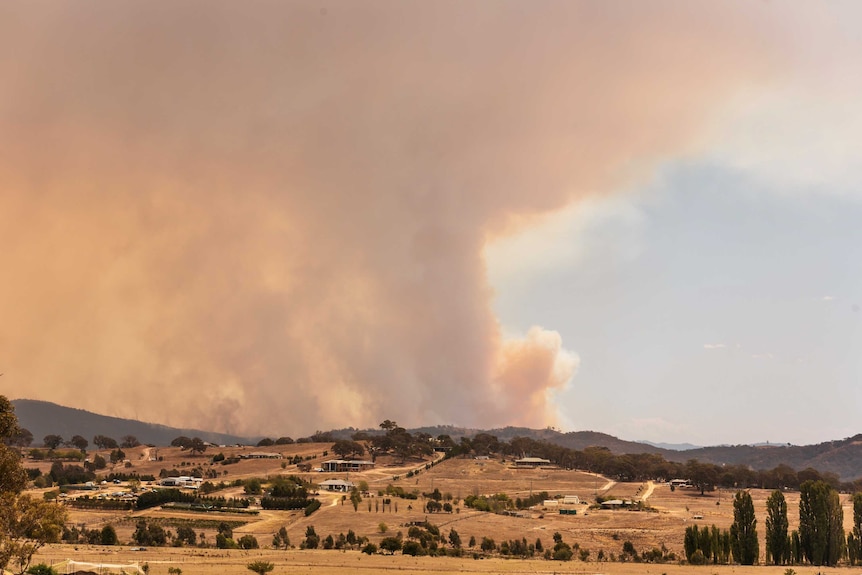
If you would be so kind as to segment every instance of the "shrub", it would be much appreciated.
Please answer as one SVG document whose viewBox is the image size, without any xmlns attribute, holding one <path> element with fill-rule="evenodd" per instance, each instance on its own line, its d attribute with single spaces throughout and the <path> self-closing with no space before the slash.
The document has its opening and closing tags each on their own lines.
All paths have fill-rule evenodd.
<svg viewBox="0 0 862 575">
<path fill-rule="evenodd" d="M 57 571 L 51 567 L 43 563 L 42 563 L 31 566 L 26 572 L 33 575 L 58 575 Z"/>
<path fill-rule="evenodd" d="M 305 508 L 304 513 L 305 517 L 309 516 L 321 507 L 321 502 L 315 499 Z"/>
<path fill-rule="evenodd" d="M 247 569 L 260 575 L 264 575 L 274 569 L 274 563 L 259 560 L 254 562 L 247 564 Z"/>
<path fill-rule="evenodd" d="M 690 556 L 689 562 L 693 565 L 702 565 L 706 563 L 706 559 L 703 553 L 699 548 Z"/>
</svg>

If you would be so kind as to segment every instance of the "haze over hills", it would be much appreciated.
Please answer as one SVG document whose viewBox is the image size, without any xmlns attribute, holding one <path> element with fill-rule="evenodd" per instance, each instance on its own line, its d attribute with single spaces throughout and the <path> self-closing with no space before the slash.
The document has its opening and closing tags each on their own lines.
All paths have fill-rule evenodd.
<svg viewBox="0 0 862 575">
<path fill-rule="evenodd" d="M 11 400 L 21 427 L 28 429 L 33 435 L 35 444 L 40 444 L 45 436 L 51 434 L 59 435 L 68 441 L 73 435 L 81 435 L 89 441 L 96 435 L 103 435 L 117 439 L 127 435 L 134 435 L 141 443 L 157 445 L 169 445 L 173 439 L 180 436 L 197 437 L 209 442 L 219 444 L 256 443 L 259 439 L 194 429 L 184 429 L 97 414 L 85 410 L 67 407 L 45 401 L 24 399 Z"/>
<path fill-rule="evenodd" d="M 678 449 L 682 444 L 674 444 L 674 449 L 642 442 L 629 441 L 596 431 L 561 432 L 552 428 L 534 429 L 523 427 L 508 427 L 486 430 L 447 425 L 410 428 L 411 433 L 423 432 L 435 436 L 447 434 L 457 441 L 460 437 L 472 437 L 480 433 L 487 433 L 506 441 L 519 436 L 542 440 L 575 450 L 583 450 L 589 447 L 604 447 L 617 454 L 656 453 L 670 461 L 685 462 L 692 459 L 719 465 L 746 465 L 756 469 L 771 469 L 782 463 L 800 471 L 809 467 L 822 471 L 834 473 L 844 480 L 850 480 L 862 476 L 862 433 L 850 438 L 802 446 L 783 444 L 724 445 L 689 449 Z M 167 445 L 178 436 L 198 437 L 216 444 L 255 444 L 261 437 L 245 437 L 194 429 L 184 429 L 101 415 L 44 401 L 19 399 L 12 401 L 21 426 L 30 430 L 34 437 L 34 443 L 39 444 L 45 435 L 57 434 L 68 440 L 75 433 L 89 439 L 98 434 L 119 438 L 125 435 L 134 435 L 139 441 L 156 445 Z M 342 428 L 328 432 L 335 438 L 348 438 L 359 430 L 374 435 L 379 429 Z"/>
</svg>

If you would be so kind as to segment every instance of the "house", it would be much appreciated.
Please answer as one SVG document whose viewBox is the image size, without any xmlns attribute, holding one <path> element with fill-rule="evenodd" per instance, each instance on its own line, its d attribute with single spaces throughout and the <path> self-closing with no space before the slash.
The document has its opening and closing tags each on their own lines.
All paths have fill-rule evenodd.
<svg viewBox="0 0 862 575">
<path fill-rule="evenodd" d="M 357 460 L 331 460 L 324 462 L 321 466 L 324 472 L 359 472 L 364 470 L 373 468 L 375 465 L 373 461 Z"/>
<path fill-rule="evenodd" d="M 186 476 L 181 476 L 177 477 L 170 477 L 164 478 L 159 481 L 159 485 L 169 487 L 177 487 L 195 489 L 199 488 L 203 481 L 201 478 Z"/>
<path fill-rule="evenodd" d="M 601 506 L 604 508 L 616 509 L 617 508 L 630 506 L 634 504 L 632 500 L 611 499 L 613 500 L 609 500 L 601 502 Z"/>
<path fill-rule="evenodd" d="M 525 457 L 514 461 L 516 467 L 520 467 L 533 468 L 542 466 L 551 465 L 551 460 L 535 457 Z"/>
<path fill-rule="evenodd" d="M 320 483 L 319 486 L 329 491 L 346 492 L 351 491 L 355 486 L 353 482 L 342 480 L 334 479 L 330 479 Z"/>
</svg>

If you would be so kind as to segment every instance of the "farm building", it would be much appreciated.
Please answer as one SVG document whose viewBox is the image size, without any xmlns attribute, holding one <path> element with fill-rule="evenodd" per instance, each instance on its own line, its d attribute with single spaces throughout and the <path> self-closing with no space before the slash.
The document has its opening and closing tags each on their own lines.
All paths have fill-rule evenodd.
<svg viewBox="0 0 862 575">
<path fill-rule="evenodd" d="M 342 480 L 335 479 L 332 479 L 321 482 L 319 486 L 329 491 L 347 492 L 352 490 L 355 486 L 353 482 Z"/>
<path fill-rule="evenodd" d="M 159 485 L 170 487 L 182 487 L 194 489 L 199 488 L 203 480 L 200 478 L 185 476 L 181 476 L 177 477 L 170 477 L 164 478 L 159 481 Z"/>
<path fill-rule="evenodd" d="M 538 467 L 542 466 L 551 465 L 551 460 L 535 457 L 525 457 L 514 461 L 516 467 Z"/>
<path fill-rule="evenodd" d="M 357 472 L 373 468 L 375 464 L 371 461 L 359 460 L 342 460 L 332 460 L 324 462 L 321 467 L 326 472 Z"/>
</svg>

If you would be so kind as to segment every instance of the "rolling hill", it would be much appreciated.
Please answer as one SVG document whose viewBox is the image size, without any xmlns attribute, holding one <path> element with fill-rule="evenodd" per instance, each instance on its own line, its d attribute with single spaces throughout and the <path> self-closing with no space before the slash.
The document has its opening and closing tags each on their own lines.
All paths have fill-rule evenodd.
<svg viewBox="0 0 862 575">
<path fill-rule="evenodd" d="M 41 444 L 43 437 L 50 434 L 59 435 L 68 441 L 73 435 L 81 435 L 89 441 L 96 435 L 104 435 L 118 440 L 125 435 L 135 436 L 142 443 L 164 446 L 169 444 L 175 438 L 180 436 L 199 437 L 205 441 L 217 444 L 255 444 L 259 438 L 248 438 L 203 430 L 175 428 L 161 425 L 102 415 L 79 409 L 67 407 L 44 401 L 24 399 L 11 400 L 21 427 L 28 429 L 33 435 L 35 444 Z"/>
<path fill-rule="evenodd" d="M 657 453 L 669 461 L 685 462 L 692 459 L 719 465 L 746 465 L 758 470 L 771 469 L 781 464 L 800 470 L 811 467 L 821 472 L 833 472 L 845 481 L 862 477 L 862 434 L 844 439 L 803 446 L 785 445 L 723 445 L 684 450 L 670 449 L 642 442 L 628 441 L 596 431 L 561 432 L 553 429 L 534 429 L 522 427 L 508 427 L 486 430 L 449 426 L 429 426 L 411 429 L 411 433 L 422 432 L 435 436 L 446 434 L 457 440 L 462 436 L 471 437 L 479 433 L 487 433 L 507 441 L 517 436 L 543 440 L 572 449 L 581 450 L 595 446 L 604 447 L 615 453 Z M 177 436 L 199 437 L 215 444 L 255 444 L 259 439 L 194 429 L 184 429 L 101 415 L 44 401 L 20 399 L 12 401 L 21 425 L 31 431 L 37 445 L 45 435 L 56 434 L 68 439 L 77 434 L 91 440 L 97 433 L 118 439 L 125 435 L 134 435 L 140 442 L 166 446 Z M 335 438 L 348 438 L 360 429 L 345 428 L 328 432 Z M 371 434 L 380 433 L 379 429 L 361 430 Z"/>
</svg>

